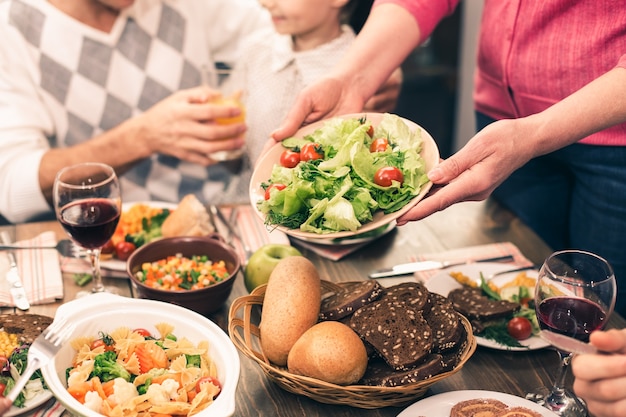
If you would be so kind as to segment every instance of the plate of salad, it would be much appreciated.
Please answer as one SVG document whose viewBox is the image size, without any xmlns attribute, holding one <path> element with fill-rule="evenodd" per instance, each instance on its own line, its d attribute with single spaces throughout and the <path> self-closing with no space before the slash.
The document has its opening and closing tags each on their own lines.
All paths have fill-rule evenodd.
<svg viewBox="0 0 626 417">
<path fill-rule="evenodd" d="M 534 288 L 538 271 L 533 269 L 501 274 L 488 281 L 488 276 L 493 273 L 514 268 L 509 264 L 497 263 L 473 263 L 442 269 L 439 273 L 429 278 L 426 284 L 427 290 L 446 296 L 454 289 L 467 285 L 476 287 L 483 285 L 485 295 L 491 298 L 509 300 L 520 304 L 520 309 L 510 317 L 505 318 L 488 323 L 480 333 L 475 333 L 477 344 L 481 346 L 500 350 L 519 351 L 525 351 L 541 349 L 550 345 L 538 336 L 539 328 L 534 308 Z"/>
<path fill-rule="evenodd" d="M 439 152 L 435 142 L 428 132 L 414 122 L 389 113 L 359 113 L 345 115 L 319 121 L 301 128 L 295 135 L 273 146 L 259 159 L 250 183 L 250 197 L 253 208 L 268 227 L 274 227 L 293 237 L 305 239 L 333 239 L 349 237 L 369 232 L 387 225 L 411 209 L 425 196 L 432 186 L 426 174 L 439 163 Z"/>
<path fill-rule="evenodd" d="M 137 202 L 123 203 L 120 220 L 112 238 L 105 248 L 102 249 L 102 259 L 100 263 L 101 267 L 111 270 L 118 271 L 126 271 L 126 261 L 132 252 L 143 245 L 161 237 L 161 226 L 163 222 L 178 205 L 166 202 L 150 201 L 145 202 Z"/>
<path fill-rule="evenodd" d="M 40 371 L 38 370 L 30 379 L 12 406 L 3 416 L 6 417 L 13 417 L 35 410 L 51 398 L 52 394 L 45 385 Z M 8 357 L 0 356 L 0 360 L 4 363 L 0 377 L 0 385 L 9 390 L 15 385 L 15 381 L 19 376 L 26 366 L 28 347 L 27 343 L 15 349 Z"/>
</svg>

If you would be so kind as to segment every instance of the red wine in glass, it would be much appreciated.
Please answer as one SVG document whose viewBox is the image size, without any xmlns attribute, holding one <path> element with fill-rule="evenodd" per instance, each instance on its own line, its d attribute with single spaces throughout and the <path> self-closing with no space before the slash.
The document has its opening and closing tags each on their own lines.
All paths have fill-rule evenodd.
<svg viewBox="0 0 626 417">
<path fill-rule="evenodd" d="M 60 211 L 59 221 L 70 237 L 80 245 L 87 249 L 96 249 L 102 247 L 110 239 L 114 232 L 120 218 L 120 212 L 117 205 L 108 199 L 95 198 L 91 199 L 80 200 L 66 205 Z"/>
<path fill-rule="evenodd" d="M 572 337 L 584 342 L 588 342 L 590 334 L 595 330 L 603 328 L 606 323 L 607 316 L 603 309 L 596 303 L 590 300 L 586 299 L 570 297 L 555 297 L 545 299 L 541 302 L 536 310 L 539 323 L 542 329 Z"/>
</svg>

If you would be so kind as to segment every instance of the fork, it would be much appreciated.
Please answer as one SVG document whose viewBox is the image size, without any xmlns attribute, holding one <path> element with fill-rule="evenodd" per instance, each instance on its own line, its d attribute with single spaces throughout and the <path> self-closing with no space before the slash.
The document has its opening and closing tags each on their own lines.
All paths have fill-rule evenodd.
<svg viewBox="0 0 626 417">
<path fill-rule="evenodd" d="M 6 397 L 14 402 L 35 371 L 48 363 L 58 352 L 62 346 L 69 338 L 75 329 L 75 325 L 67 325 L 66 320 L 61 319 L 53 321 L 34 341 L 29 347 L 27 357 L 27 364 L 21 375 L 17 380 L 13 388 Z"/>
<path fill-rule="evenodd" d="M 240 233 L 238 232 L 239 228 L 231 223 L 229 220 L 227 220 L 222 211 L 216 205 L 210 205 L 210 210 L 220 221 L 228 229 L 229 235 L 235 238 L 239 241 L 242 246 L 245 253 L 245 260 L 244 265 L 247 264 L 247 260 L 250 258 L 253 253 L 253 251 L 248 245 L 246 241 L 242 237 Z M 233 207 L 233 211 L 237 210 L 237 207 Z M 235 218 L 236 214 L 232 216 Z M 231 245 L 232 247 L 232 242 L 229 242 Z"/>
<path fill-rule="evenodd" d="M 82 256 L 83 250 L 75 244 L 75 243 L 68 239 L 63 239 L 58 242 L 55 246 L 33 246 L 11 245 L 4 244 L 0 246 L 0 250 L 9 250 L 32 249 L 56 249 L 62 256 L 67 257 L 78 257 Z"/>
</svg>

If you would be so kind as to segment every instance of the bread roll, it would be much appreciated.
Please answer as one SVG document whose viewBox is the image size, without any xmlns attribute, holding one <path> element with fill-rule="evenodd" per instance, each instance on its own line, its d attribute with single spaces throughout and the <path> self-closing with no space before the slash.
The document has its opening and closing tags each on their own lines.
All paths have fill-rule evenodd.
<svg viewBox="0 0 626 417">
<path fill-rule="evenodd" d="M 162 237 L 189 236 L 204 236 L 212 233 L 214 229 L 211 223 L 209 215 L 201 202 L 193 194 L 189 194 L 182 199 L 178 206 L 165 220 L 162 225 Z"/>
<path fill-rule="evenodd" d="M 318 272 L 312 262 L 301 256 L 290 256 L 279 261 L 270 275 L 265 294 L 260 324 L 260 343 L 263 352 L 271 362 L 277 365 L 286 365 L 289 351 L 302 334 L 317 322 L 321 303 L 321 284 Z"/>
<path fill-rule="evenodd" d="M 289 353 L 287 362 L 289 371 L 295 374 L 316 378 L 331 383 L 342 385 L 349 385 L 357 382 L 364 374 L 368 364 L 368 357 L 364 344 L 356 333 L 343 323 L 336 321 L 325 321 L 315 325 L 306 331 L 295 343 Z"/>
</svg>

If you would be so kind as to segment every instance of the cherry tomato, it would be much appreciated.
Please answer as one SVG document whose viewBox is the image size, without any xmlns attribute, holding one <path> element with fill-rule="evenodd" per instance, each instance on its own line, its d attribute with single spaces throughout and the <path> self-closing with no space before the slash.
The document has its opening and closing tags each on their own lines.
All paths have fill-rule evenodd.
<svg viewBox="0 0 626 417">
<path fill-rule="evenodd" d="M 370 125 L 367 131 L 367 134 L 371 137 L 373 137 L 374 133 L 374 127 L 371 125 Z"/>
<path fill-rule="evenodd" d="M 9 362 L 7 357 L 3 355 L 0 355 L 0 371 L 4 371 L 7 366 Z"/>
<path fill-rule="evenodd" d="M 384 187 L 388 187 L 392 185 L 392 181 L 397 181 L 403 184 L 403 174 L 399 168 L 395 167 L 387 166 L 388 167 L 383 167 L 377 170 L 374 176 L 374 183 L 380 186 Z"/>
<path fill-rule="evenodd" d="M 274 183 L 276 184 L 271 184 L 270 186 L 266 188 L 265 192 L 264 197 L 265 200 L 269 200 L 271 196 L 270 191 L 273 189 L 280 190 L 278 191 L 282 190 L 286 188 L 286 185 L 278 183 Z"/>
<path fill-rule="evenodd" d="M 221 393 L 221 391 L 222 387 L 220 382 L 216 378 L 209 376 L 204 376 L 206 377 L 201 377 L 197 382 L 195 387 L 196 393 L 200 393 L 201 391 L 201 386 L 206 383 L 210 383 L 218 387 Z"/>
<path fill-rule="evenodd" d="M 148 337 L 148 338 L 153 336 L 151 334 L 148 330 L 141 328 L 137 328 L 132 331 L 135 332 L 139 334 L 145 338 Z"/>
<path fill-rule="evenodd" d="M 388 141 L 387 138 L 380 137 L 382 138 L 377 138 L 373 140 L 370 146 L 370 152 L 374 153 L 375 152 L 383 152 L 387 149 L 388 145 Z"/>
<path fill-rule="evenodd" d="M 104 347 L 105 352 L 106 351 L 114 351 L 115 349 L 114 345 L 110 344 L 107 344 L 106 340 L 100 339 L 95 339 L 95 340 L 91 342 L 90 347 L 91 351 L 99 347 Z"/>
<path fill-rule="evenodd" d="M 321 159 L 323 158 L 321 146 L 315 143 L 309 142 L 302 146 L 300 153 L 300 161 L 307 161 Z"/>
<path fill-rule="evenodd" d="M 112 240 L 110 240 L 102 247 L 101 252 L 103 254 L 111 254 L 111 255 L 115 253 L 115 246 Z"/>
<path fill-rule="evenodd" d="M 507 329 L 510 335 L 514 338 L 518 340 L 523 340 L 527 339 L 531 336 L 532 332 L 532 326 L 530 322 L 527 318 L 523 317 L 515 317 L 507 323 Z"/>
<path fill-rule="evenodd" d="M 5 396 L 6 384 L 2 383 L 0 383 L 0 396 Z"/>
<path fill-rule="evenodd" d="M 115 249 L 115 253 L 118 259 L 124 261 L 128 259 L 132 253 L 136 248 L 136 247 L 133 243 L 125 241 L 121 241 L 116 244 Z"/>
<path fill-rule="evenodd" d="M 300 153 L 287 149 L 283 151 L 280 157 L 280 163 L 283 167 L 290 168 L 294 168 L 300 161 Z"/>
</svg>

